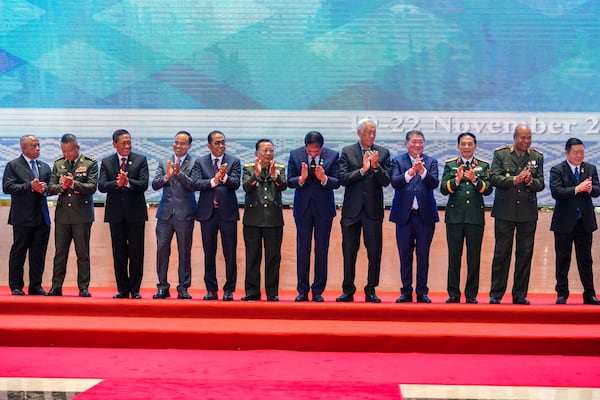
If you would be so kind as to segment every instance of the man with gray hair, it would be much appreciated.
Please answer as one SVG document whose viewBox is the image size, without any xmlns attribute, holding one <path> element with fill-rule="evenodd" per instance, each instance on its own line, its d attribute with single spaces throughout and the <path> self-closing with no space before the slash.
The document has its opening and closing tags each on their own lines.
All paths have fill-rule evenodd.
<svg viewBox="0 0 600 400">
<path fill-rule="evenodd" d="M 389 151 L 385 147 L 374 144 L 376 136 L 376 122 L 371 119 L 364 119 L 358 122 L 357 131 L 359 141 L 342 149 L 339 165 L 339 176 L 341 185 L 345 188 L 341 220 L 342 234 L 342 249 L 344 261 L 344 269 L 343 292 L 335 301 L 340 302 L 354 302 L 356 261 L 360 243 L 361 229 L 364 235 L 364 241 L 368 257 L 368 271 L 367 284 L 364 288 L 366 302 L 381 303 L 380 299 L 374 291 L 379 282 L 382 248 L 382 226 L 384 214 L 383 187 L 389 186 L 391 165 Z"/>
</svg>

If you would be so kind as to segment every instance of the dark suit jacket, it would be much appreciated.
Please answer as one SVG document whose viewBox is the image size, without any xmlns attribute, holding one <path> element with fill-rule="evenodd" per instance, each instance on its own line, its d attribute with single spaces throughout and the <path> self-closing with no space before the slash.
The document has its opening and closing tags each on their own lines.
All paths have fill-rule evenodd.
<svg viewBox="0 0 600 400">
<path fill-rule="evenodd" d="M 96 160 L 86 156 L 81 153 L 75 162 L 74 168 L 71 168 L 70 164 L 63 156 L 54 162 L 48 191 L 50 195 L 58 194 L 58 199 L 55 214 L 55 222 L 63 224 L 80 224 L 94 222 L 94 212 L 93 195 L 96 191 L 98 176 L 98 166 Z M 70 172 L 74 178 L 74 187 L 64 190 L 60 182 L 60 177 L 65 175 Z"/>
<path fill-rule="evenodd" d="M 146 157 L 132 152 L 129 156 L 125 171 L 128 173 L 129 187 L 124 186 L 120 188 L 117 185 L 117 177 L 120 170 L 120 160 L 116 153 L 102 160 L 98 184 L 99 191 L 107 194 L 105 206 L 105 222 L 119 223 L 124 222 L 140 222 L 148 220 L 147 208 L 144 193 L 148 189 L 149 175 L 147 161 Z"/>
<path fill-rule="evenodd" d="M 156 212 L 156 218 L 166 220 L 172 217 L 179 221 L 192 220 L 196 217 L 196 204 L 195 193 L 192 184 L 191 174 L 195 161 L 188 153 L 180 166 L 180 173 L 177 175 L 172 175 L 168 181 L 164 180 L 167 169 L 167 165 L 168 161 L 174 162 L 174 156 L 168 159 L 160 160 L 155 177 L 152 182 L 152 186 L 153 190 L 157 190 L 162 189 L 162 196 Z"/>
<path fill-rule="evenodd" d="M 390 155 L 388 150 L 384 147 L 374 144 L 371 150 L 377 150 L 379 155 L 379 162 L 377 170 L 370 169 L 363 177 L 359 171 L 362 167 L 363 154 L 359 143 L 344 147 L 341 154 L 339 172 L 341 185 L 346 187 L 345 189 L 342 212 L 342 219 L 347 221 L 353 221 L 359 219 L 362 209 L 369 218 L 383 220 L 384 213 L 383 194 L 383 188 L 390 184 Z"/>
<path fill-rule="evenodd" d="M 227 164 L 226 171 L 229 179 L 224 183 L 221 182 L 212 189 L 211 182 L 215 175 L 213 164 L 211 160 L 211 153 L 196 159 L 192 173 L 192 182 L 194 190 L 200 190 L 197 208 L 196 219 L 199 221 L 207 221 L 216 209 L 221 218 L 226 221 L 232 221 L 239 220 L 239 207 L 237 199 L 236 192 L 240 185 L 241 169 L 240 159 L 225 153 L 221 162 Z M 218 204 L 218 209 L 213 208 L 213 202 L 216 200 Z"/>
<path fill-rule="evenodd" d="M 31 186 L 31 182 L 34 178 L 33 172 L 27 160 L 22 155 L 17 158 L 7 163 L 3 177 L 3 192 L 11 195 L 11 203 L 8 220 L 8 224 L 23 226 L 36 226 L 44 221 L 44 211 L 48 214 L 48 207 L 46 199 L 47 195 L 32 191 Z M 39 173 L 39 180 L 48 184 L 50 181 L 51 171 L 49 165 L 37 159 L 36 161 Z"/>
<path fill-rule="evenodd" d="M 405 172 L 412 167 L 412 162 L 408 153 L 405 153 L 394 158 L 392 162 L 392 168 L 391 183 L 395 190 L 394 196 L 390 213 L 390 221 L 400 224 L 405 224 L 409 222 L 414 197 L 416 197 L 419 207 L 419 214 L 424 224 L 431 225 L 439 221 L 437 207 L 433 191 L 439 184 L 439 176 L 437 160 L 424 154 L 420 155 L 428 172 L 423 180 L 417 173 L 407 184 L 405 177 Z"/>
<path fill-rule="evenodd" d="M 592 177 L 592 189 L 591 193 L 580 193 L 576 195 L 574 189 L 577 184 L 572 170 L 569 164 L 565 160 L 563 162 L 551 168 L 550 175 L 550 186 L 552 197 L 556 199 L 556 203 L 551 222 L 550 230 L 560 233 L 570 233 L 574 231 L 578 218 L 578 208 L 581 212 L 582 223 L 585 230 L 591 233 L 597 229 L 597 225 L 592 198 L 600 196 L 600 185 L 596 167 L 592 164 L 584 162 L 580 165 L 580 181 Z"/>
<path fill-rule="evenodd" d="M 298 180 L 301 174 L 303 162 L 308 164 L 309 157 L 304 146 L 291 151 L 288 163 L 288 186 L 295 189 L 293 211 L 294 218 L 302 217 L 306 212 L 311 200 L 314 200 L 320 217 L 326 219 L 331 219 L 335 217 L 336 213 L 333 190 L 340 186 L 339 177 L 339 153 L 326 147 L 321 148 L 320 163 L 328 177 L 327 182 L 324 186 L 317 179 L 313 180 L 306 180 L 302 186 L 299 185 Z"/>
</svg>

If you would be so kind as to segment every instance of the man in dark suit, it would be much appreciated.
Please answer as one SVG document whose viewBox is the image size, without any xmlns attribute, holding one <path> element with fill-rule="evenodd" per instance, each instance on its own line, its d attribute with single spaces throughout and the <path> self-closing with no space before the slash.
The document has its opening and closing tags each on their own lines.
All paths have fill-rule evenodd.
<svg viewBox="0 0 600 400">
<path fill-rule="evenodd" d="M 89 291 L 90 275 L 90 254 L 89 247 L 91 228 L 94 218 L 94 212 L 93 195 L 96 191 L 98 175 L 98 168 L 96 160 L 81 154 L 79 144 L 75 135 L 66 133 L 61 138 L 61 148 L 63 156 L 54 162 L 48 190 L 50 195 L 58 195 L 58 199 L 55 212 L 55 246 L 56 250 L 53 269 L 52 286 L 46 295 L 51 296 L 62 296 L 62 287 L 65 277 L 70 244 L 74 242 L 77 259 L 78 274 L 77 278 L 80 297 L 92 297 Z"/>
<path fill-rule="evenodd" d="M 543 161 L 543 153 L 531 148 L 532 137 L 530 128 L 524 124 L 518 124 L 513 133 L 514 145 L 501 147 L 495 150 L 491 168 L 491 183 L 496 189 L 491 215 L 495 220 L 495 245 L 492 266 L 490 297 L 490 304 L 499 304 L 506 290 L 514 237 L 516 232 L 516 243 L 514 281 L 512 291 L 513 304 L 530 304 L 526 297 L 528 289 L 536 226 L 538 218 L 537 199 L 536 193 L 544 190 Z"/>
<path fill-rule="evenodd" d="M 321 133 L 316 131 L 307 132 L 304 140 L 305 146 L 291 151 L 288 163 L 288 186 L 295 189 L 293 211 L 296 226 L 297 282 L 298 297 L 294 300 L 298 302 L 308 301 L 308 292 L 312 289 L 312 301 L 319 302 L 325 301 L 322 294 L 326 286 L 327 278 L 328 253 L 332 223 L 336 213 L 333 190 L 339 188 L 339 153 L 323 146 L 324 139 Z M 314 259 L 315 268 L 313 285 L 309 286 L 310 259 L 313 231 L 315 244 Z"/>
<path fill-rule="evenodd" d="M 196 208 L 195 193 L 192 186 L 191 174 L 195 159 L 189 153 L 192 143 L 192 135 L 185 131 L 180 131 L 175 136 L 173 144 L 174 155 L 160 161 L 152 185 L 153 190 L 162 189 L 162 196 L 156 212 L 157 223 L 156 228 L 157 250 L 157 273 L 159 282 L 157 286 L 157 293 L 153 295 L 153 299 L 161 299 L 170 297 L 170 285 L 167 278 L 172 239 L 174 234 L 176 235 L 178 254 L 178 275 L 179 281 L 177 289 L 179 299 L 193 299 L 187 290 L 191 285 L 191 254 Z"/>
<path fill-rule="evenodd" d="M 109 223 L 113 253 L 114 268 L 118 292 L 112 297 L 117 298 L 124 298 L 141 299 L 140 288 L 143 274 L 144 254 L 145 223 L 148 219 L 146 203 L 144 193 L 148 189 L 149 175 L 146 157 L 132 152 L 131 134 L 123 129 L 117 129 L 112 136 L 113 145 L 117 153 L 103 159 L 100 171 L 98 186 L 99 191 L 107 194 L 105 206 L 105 216 L 104 221 Z"/>
<path fill-rule="evenodd" d="M 457 147 L 461 155 L 446 161 L 440 188 L 441 194 L 449 196 L 445 213 L 446 232 L 448 248 L 448 269 L 447 290 L 449 296 L 445 303 L 460 303 L 460 273 L 464 243 L 466 243 L 467 253 L 467 276 L 465 290 L 466 303 L 474 304 L 478 302 L 476 298 L 479 290 L 480 256 L 483 238 L 485 221 L 483 196 L 491 194 L 493 188 L 489 180 L 490 172 L 488 163 L 473 156 L 478 144 L 474 133 L 466 132 L 458 135 Z"/>
<path fill-rule="evenodd" d="M 551 168 L 550 175 L 550 187 L 552 196 L 556 201 L 550 229 L 554 232 L 556 259 L 556 280 L 557 304 L 566 304 L 569 294 L 568 279 L 573 243 L 575 248 L 578 271 L 584 289 L 583 296 L 584 304 L 600 305 L 594 287 L 592 267 L 593 263 L 591 250 L 593 232 L 597 229 L 597 225 L 592 198 L 600 196 L 600 185 L 596 166 L 590 163 L 584 162 L 584 145 L 582 141 L 576 138 L 571 138 L 566 142 L 565 149 L 566 160 Z"/>
<path fill-rule="evenodd" d="M 29 257 L 29 280 L 28 295 L 45 295 L 46 291 L 42 288 L 42 277 L 45 265 L 45 258 L 48 244 L 50 229 L 50 219 L 47 201 L 47 185 L 50 180 L 51 171 L 49 165 L 39 160 L 40 152 L 40 143 L 37 137 L 33 135 L 26 135 L 21 137 L 20 142 L 22 153 L 19 157 L 7 163 L 3 176 L 3 192 L 11 195 L 11 204 L 9 214 L 8 223 L 13 226 L 13 243 L 11 247 L 9 258 L 9 285 L 12 295 L 25 295 L 24 289 L 24 265 L 27 254 Z"/>
<path fill-rule="evenodd" d="M 340 159 L 339 168 L 340 182 L 345 188 L 341 220 L 342 234 L 342 249 L 344 261 L 344 269 L 343 292 L 335 301 L 340 302 L 354 302 L 356 261 L 360 244 L 361 228 L 364 235 L 364 240 L 368 258 L 368 272 L 367 283 L 364 289 L 366 302 L 381 303 L 380 299 L 376 294 L 375 289 L 379 282 L 382 248 L 382 226 L 384 213 L 383 190 L 390 182 L 390 158 L 389 151 L 384 147 L 374 144 L 376 136 L 376 122 L 370 119 L 364 119 L 358 122 L 357 130 L 359 142 L 343 148 Z"/>
<path fill-rule="evenodd" d="M 287 188 L 285 165 L 275 163 L 273 143 L 268 139 L 259 139 L 256 144 L 256 159 L 254 163 L 245 164 L 243 170 L 243 188 L 246 194 L 243 221 L 243 231 L 246 253 L 246 268 L 245 289 L 246 295 L 240 300 L 247 301 L 261 300 L 260 286 L 260 266 L 264 244 L 265 260 L 265 288 L 268 301 L 278 301 L 279 277 L 284 222 L 283 217 L 281 192 Z"/>
<path fill-rule="evenodd" d="M 216 270 L 217 236 L 220 230 L 223 253 L 225 261 L 226 281 L 223 288 L 223 301 L 231 301 L 236 288 L 237 278 L 237 222 L 239 218 L 239 207 L 236 195 L 236 191 L 240 185 L 241 170 L 240 159 L 226 153 L 225 135 L 221 132 L 216 130 L 208 134 L 208 146 L 210 153 L 196 160 L 192 173 L 193 188 L 200 191 L 197 208 L 196 219 L 200 222 L 205 260 L 205 268 L 204 281 L 208 292 L 202 300 L 218 300 L 218 286 Z"/>
<path fill-rule="evenodd" d="M 439 185 L 437 160 L 423 153 L 425 139 L 423 133 L 417 130 L 412 130 L 406 133 L 405 143 L 408 152 L 394 158 L 392 163 L 391 183 L 395 190 L 389 220 L 396 223 L 396 240 L 399 253 L 402 285 L 400 297 L 396 301 L 397 303 L 412 302 L 413 282 L 413 254 L 416 249 L 416 298 L 419 303 L 431 303 L 428 293 L 428 276 L 430 248 L 435 229 L 435 225 L 439 220 L 438 212 L 433 190 Z"/>
</svg>

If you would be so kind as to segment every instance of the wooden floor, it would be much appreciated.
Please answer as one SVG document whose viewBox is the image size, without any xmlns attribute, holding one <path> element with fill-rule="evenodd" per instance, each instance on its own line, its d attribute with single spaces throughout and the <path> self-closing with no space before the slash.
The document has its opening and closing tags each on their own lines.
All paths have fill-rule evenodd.
<svg viewBox="0 0 600 400">
<path fill-rule="evenodd" d="M 551 212 L 540 212 L 539 217 L 529 291 L 533 293 L 553 293 L 555 284 L 554 269 L 555 258 L 553 233 L 549 231 Z M 112 254 L 108 224 L 103 222 L 104 208 L 96 207 L 96 220 L 92 229 L 92 250 L 91 259 L 92 269 L 90 291 L 95 287 L 116 287 L 112 263 Z M 398 292 L 400 287 L 399 258 L 395 242 L 395 224 L 388 221 L 388 210 L 384 222 L 384 237 L 381 276 L 378 291 Z M 439 222 L 436 227 L 430 258 L 429 286 L 431 292 L 441 293 L 446 291 L 447 268 L 447 246 L 445 236 L 445 223 Z M 295 227 L 291 210 L 284 210 L 285 222 L 280 284 L 280 289 L 294 291 L 296 287 L 295 254 Z M 340 292 L 343 275 L 341 249 L 341 231 L 338 214 L 334 222 L 329 257 L 328 300 Z M 155 208 L 149 208 L 149 222 L 146 225 L 146 247 L 142 288 L 154 288 L 157 282 L 156 273 Z M 484 302 L 489 291 L 491 265 L 494 243 L 493 227 L 495 223 L 486 211 L 486 227 L 481 258 L 480 293 Z M 203 272 L 203 253 L 201 244 L 199 224 L 196 224 L 192 257 L 192 290 L 204 291 Z M 0 268 L 0 286 L 8 285 L 8 257 L 12 240 L 12 227 L 5 222 L 0 225 L 0 236 L 6 238 L 0 242 L 0 264 L 7 267 Z M 243 294 L 245 260 L 241 222 L 238 226 L 239 238 L 237 259 L 238 277 L 236 300 Z M 356 284 L 360 291 L 366 282 L 366 254 L 362 246 L 357 264 Z M 54 230 L 52 229 L 43 282 L 47 290 L 51 283 L 52 263 L 54 252 Z M 579 302 L 582 290 L 574 260 L 570 273 L 570 286 L 573 302 Z M 72 249 L 68 265 L 65 287 L 76 287 L 76 269 L 74 249 Z M 174 239 L 172 257 L 169 269 L 169 281 L 174 287 L 177 283 L 177 260 Z M 217 271 L 220 288 L 224 282 L 224 268 L 220 251 Z M 7 221 L 9 206 L 0 206 L 0 221 Z M 594 267 L 596 289 L 600 291 L 600 271 Z M 600 260 L 600 246 L 594 244 L 593 257 Z M 464 287 L 465 272 L 463 267 L 461 287 Z M 512 268 L 507 293 L 512 287 Z M 439 215 L 443 222 L 443 210 Z"/>
</svg>

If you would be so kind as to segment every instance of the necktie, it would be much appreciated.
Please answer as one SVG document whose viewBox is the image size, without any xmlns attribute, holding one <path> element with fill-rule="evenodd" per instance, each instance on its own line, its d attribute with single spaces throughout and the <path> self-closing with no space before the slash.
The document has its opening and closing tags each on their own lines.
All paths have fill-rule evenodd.
<svg viewBox="0 0 600 400">
<path fill-rule="evenodd" d="M 215 157 L 213 167 L 215 174 L 219 170 L 218 161 L 220 161 L 216 158 Z M 213 202 L 213 206 L 214 208 L 218 208 L 217 195 L 216 197 L 217 193 L 215 189 L 215 192 Z M 217 183 L 218 185 L 218 182 Z"/>
<path fill-rule="evenodd" d="M 577 183 L 581 182 L 580 181 L 579 167 L 575 167 L 574 174 L 576 182 Z"/>
<path fill-rule="evenodd" d="M 218 161 L 217 157 L 216 159 L 215 157 L 213 167 L 215 173 L 219 170 Z"/>
<path fill-rule="evenodd" d="M 312 158 L 310 163 L 309 174 L 309 179 L 314 179 L 315 175 L 316 166 L 316 162 L 314 158 Z"/>
<path fill-rule="evenodd" d="M 33 160 L 30 161 L 32 171 L 35 178 L 39 178 L 39 172 L 37 167 L 37 163 Z"/>
<path fill-rule="evenodd" d="M 471 165 L 470 162 L 471 161 L 466 161 L 465 165 L 465 169 L 468 170 L 469 170 Z"/>
<path fill-rule="evenodd" d="M 75 165 L 75 161 L 70 161 L 70 170 L 73 171 Z"/>
<path fill-rule="evenodd" d="M 125 171 L 126 167 L 126 159 L 127 161 L 126 157 L 122 157 L 121 160 L 120 169 L 123 171 Z"/>
</svg>

